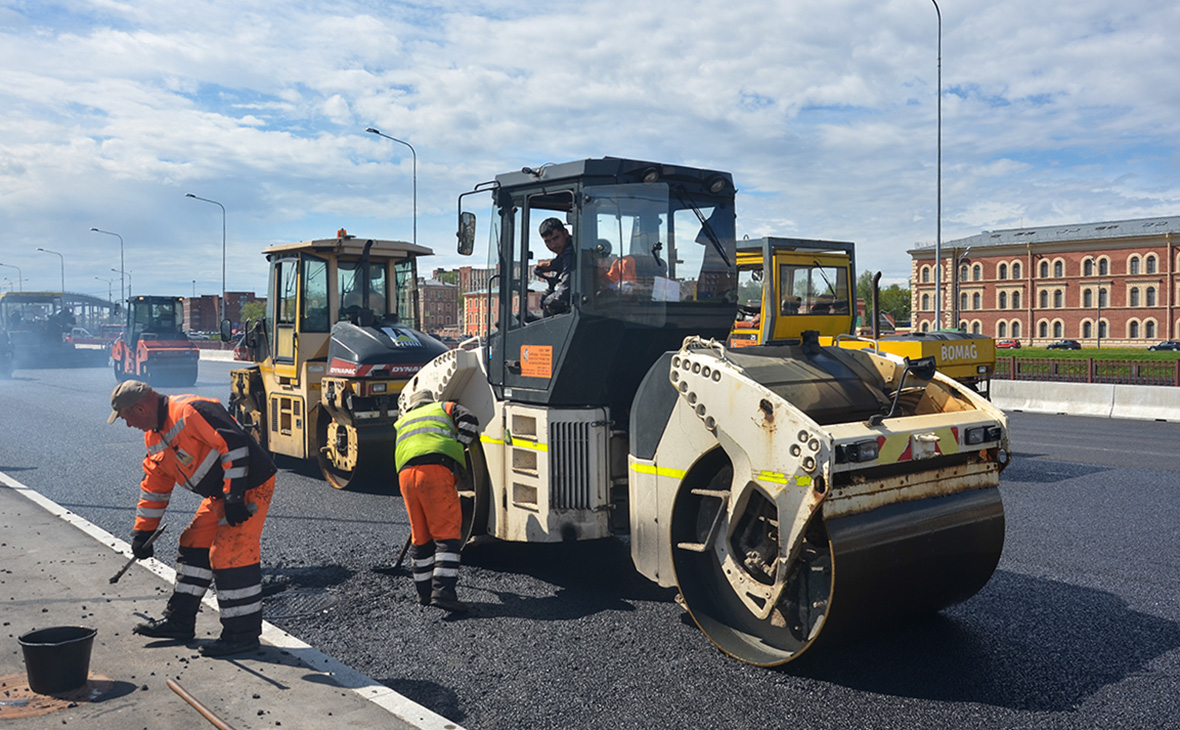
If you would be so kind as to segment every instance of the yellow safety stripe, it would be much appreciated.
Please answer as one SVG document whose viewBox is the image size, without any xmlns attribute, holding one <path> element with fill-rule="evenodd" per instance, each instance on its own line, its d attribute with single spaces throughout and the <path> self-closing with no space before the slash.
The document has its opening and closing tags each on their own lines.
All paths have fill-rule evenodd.
<svg viewBox="0 0 1180 730">
<path fill-rule="evenodd" d="M 631 469 L 637 473 L 654 475 L 662 477 L 667 477 L 677 479 L 683 479 L 687 472 L 682 470 L 639 463 L 631 463 Z"/>
</svg>

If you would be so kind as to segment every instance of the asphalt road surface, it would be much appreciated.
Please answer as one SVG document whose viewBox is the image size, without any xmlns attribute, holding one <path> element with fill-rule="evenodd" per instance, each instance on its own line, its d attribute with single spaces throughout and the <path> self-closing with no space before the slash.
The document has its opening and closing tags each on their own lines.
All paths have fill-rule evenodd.
<svg viewBox="0 0 1180 730">
<path fill-rule="evenodd" d="M 989 585 L 962 605 L 771 671 L 744 665 L 716 651 L 674 601 L 675 591 L 659 588 L 636 574 L 621 541 L 549 546 L 483 541 L 464 550 L 459 595 L 475 607 L 472 616 L 456 620 L 417 605 L 408 573 L 390 569 L 409 530 L 400 498 L 386 494 L 335 491 L 310 470 L 284 460 L 262 543 L 267 619 L 317 648 L 471 730 L 522 728 L 1180 728 L 1180 424 L 1021 414 L 1012 414 L 1014 461 L 1001 477 L 1007 524 L 1005 552 Z M 0 381 L 0 469 L 119 537 L 131 530 L 143 450 L 141 433 L 105 422 L 114 378 L 106 369 L 19 370 L 12 381 Z M 230 363 L 203 362 L 195 393 L 226 400 Z M 198 500 L 178 489 L 167 517 L 180 531 Z M 175 533 L 156 552 L 171 563 Z"/>
</svg>

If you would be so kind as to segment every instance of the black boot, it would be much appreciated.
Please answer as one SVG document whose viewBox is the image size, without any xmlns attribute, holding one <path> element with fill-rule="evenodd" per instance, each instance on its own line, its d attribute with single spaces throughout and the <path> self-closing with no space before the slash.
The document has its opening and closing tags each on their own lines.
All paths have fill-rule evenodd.
<svg viewBox="0 0 1180 730">
<path fill-rule="evenodd" d="M 224 631 L 218 639 L 201 645 L 198 650 L 202 656 L 213 658 L 228 656 L 260 649 L 260 642 L 258 636 L 245 636 L 226 634 Z"/>
<path fill-rule="evenodd" d="M 173 615 L 165 614 L 165 618 L 149 620 L 134 627 L 133 632 L 137 634 L 153 638 L 164 638 L 185 641 L 193 639 L 195 635 L 195 617 L 185 620 Z"/>
<path fill-rule="evenodd" d="M 455 589 L 457 582 L 460 563 L 460 554 L 461 542 L 457 540 L 440 540 L 435 555 L 435 561 L 432 577 L 432 584 L 431 605 L 445 610 L 451 613 L 465 613 L 470 609 L 466 604 L 458 600 Z"/>
</svg>

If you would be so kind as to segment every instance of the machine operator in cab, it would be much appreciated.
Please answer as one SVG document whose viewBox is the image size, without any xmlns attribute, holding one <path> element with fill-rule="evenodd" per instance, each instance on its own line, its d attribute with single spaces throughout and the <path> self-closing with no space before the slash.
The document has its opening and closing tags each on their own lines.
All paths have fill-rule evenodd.
<svg viewBox="0 0 1180 730">
<path fill-rule="evenodd" d="M 175 486 L 186 488 L 204 497 L 188 527 L 181 533 L 176 564 L 177 581 L 162 618 L 136 625 L 134 632 L 144 636 L 188 641 L 194 638 L 196 615 L 206 590 L 215 582 L 222 628 L 220 637 L 199 647 L 200 654 L 214 658 L 258 649 L 262 626 L 260 539 L 274 487 L 276 468 L 267 452 L 247 433 L 217 400 L 192 395 L 164 396 L 142 381 L 128 380 L 116 387 L 111 397 L 112 412 L 107 423 L 122 418 L 128 426 L 143 431 L 146 453 L 131 546 L 136 558 L 147 559 L 155 552 L 149 540 L 158 527 Z"/>
<path fill-rule="evenodd" d="M 575 266 L 575 253 L 570 234 L 558 218 L 550 217 L 541 222 L 539 232 L 547 248 L 556 256 L 552 260 L 538 264 L 533 272 L 551 282 L 552 290 L 542 298 L 542 308 L 545 316 L 568 312 L 570 307 L 571 279 Z"/>
</svg>

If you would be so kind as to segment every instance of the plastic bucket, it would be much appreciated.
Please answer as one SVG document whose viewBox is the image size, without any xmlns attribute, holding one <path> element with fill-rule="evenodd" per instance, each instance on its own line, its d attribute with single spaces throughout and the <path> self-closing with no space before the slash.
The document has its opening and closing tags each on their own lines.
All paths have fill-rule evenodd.
<svg viewBox="0 0 1180 730">
<path fill-rule="evenodd" d="M 29 686 L 34 693 L 49 695 L 66 692 L 84 685 L 87 680 L 92 647 L 97 630 L 90 628 L 70 626 L 44 628 L 27 633 L 17 638 L 23 650 Z"/>
</svg>

